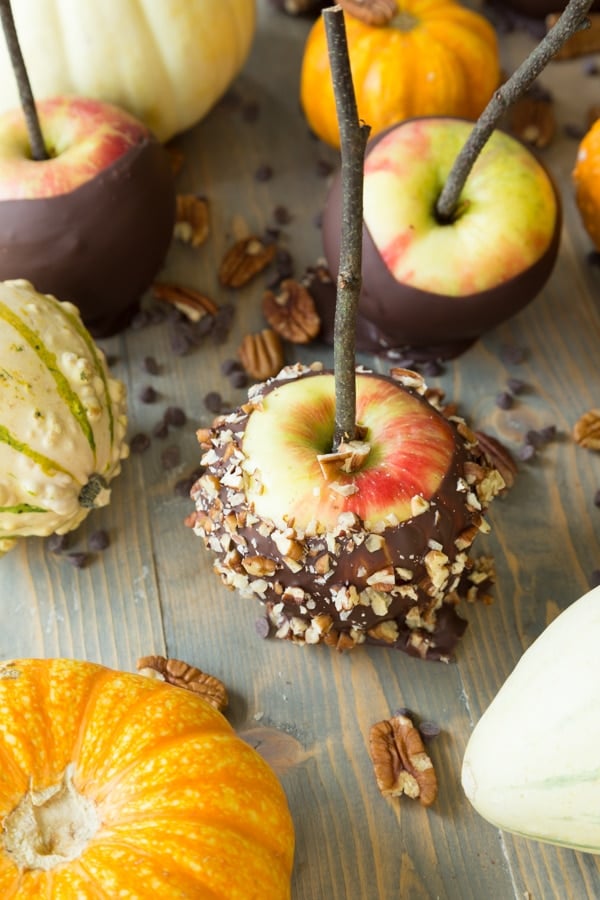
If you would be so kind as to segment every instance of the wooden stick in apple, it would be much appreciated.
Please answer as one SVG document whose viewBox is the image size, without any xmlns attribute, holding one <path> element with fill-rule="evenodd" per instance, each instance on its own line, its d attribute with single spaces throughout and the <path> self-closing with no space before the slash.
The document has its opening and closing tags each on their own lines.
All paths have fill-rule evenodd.
<svg viewBox="0 0 600 900">
<path fill-rule="evenodd" d="M 337 293 L 334 332 L 334 364 L 336 411 L 335 419 L 334 450 L 344 441 L 353 440 L 356 435 L 356 381 L 355 364 L 356 318 L 361 286 L 362 233 L 362 202 L 365 150 L 371 128 L 359 120 L 349 59 L 343 9 L 337 5 L 323 11 L 341 142 L 342 209 L 340 264 L 337 281 Z"/>
<path fill-rule="evenodd" d="M 31 147 L 32 158 L 37 161 L 45 160 L 49 158 L 45 145 L 33 96 L 28 75 L 18 39 L 10 0 L 0 0 L 0 19 L 17 85 L 21 104 L 25 119 Z"/>
<path fill-rule="evenodd" d="M 440 221 L 451 222 L 458 206 L 461 192 L 475 162 L 497 125 L 504 111 L 523 95 L 566 41 L 579 30 L 589 27 L 590 22 L 586 17 L 593 0 L 570 0 L 563 13 L 553 27 L 525 60 L 496 92 L 479 118 L 455 161 L 438 199 L 436 206 L 436 212 Z"/>
</svg>

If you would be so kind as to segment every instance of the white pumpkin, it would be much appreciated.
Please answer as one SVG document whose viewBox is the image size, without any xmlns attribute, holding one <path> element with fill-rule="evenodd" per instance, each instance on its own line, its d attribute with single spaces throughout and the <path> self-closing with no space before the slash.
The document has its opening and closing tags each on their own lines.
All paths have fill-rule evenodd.
<svg viewBox="0 0 600 900">
<path fill-rule="evenodd" d="M 77 94 L 108 101 L 129 111 L 144 122 L 163 141 L 198 122 L 222 95 L 238 73 L 247 57 L 255 31 L 255 0 L 82 0 L 66 3 L 55 0 L 19 0 L 12 4 L 16 28 L 35 97 L 39 99 L 62 94 Z M 4 43 L 0 40 L 0 112 L 19 105 L 15 80 Z"/>
<path fill-rule="evenodd" d="M 17 280 L 0 282 L 0 553 L 10 549 L 19 537 L 67 532 L 78 526 L 93 507 L 107 505 L 110 497 L 109 483 L 120 471 L 122 459 L 128 455 L 125 433 L 127 425 L 125 386 L 110 376 L 104 356 L 83 325 L 77 307 L 37 292 L 28 281 Z"/>
<path fill-rule="evenodd" d="M 467 745 L 463 763 L 462 782 L 466 795 L 482 817 L 502 829 L 530 838 L 593 853 L 600 852 L 600 586 L 590 591 L 560 614 L 526 651 L 477 724 Z"/>
</svg>

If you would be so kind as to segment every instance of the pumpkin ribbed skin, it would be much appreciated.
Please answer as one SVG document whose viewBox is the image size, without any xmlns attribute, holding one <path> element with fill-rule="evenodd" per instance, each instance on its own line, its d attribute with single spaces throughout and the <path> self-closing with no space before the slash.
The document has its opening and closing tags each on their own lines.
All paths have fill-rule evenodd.
<svg viewBox="0 0 600 900">
<path fill-rule="evenodd" d="M 127 425 L 125 386 L 109 374 L 104 357 L 83 325 L 77 307 L 37 292 L 28 281 L 0 281 L 0 553 L 10 548 L 17 537 L 67 532 L 77 527 L 93 507 L 108 504 L 110 496 L 109 483 L 120 472 L 122 459 L 128 455 L 125 433 Z"/>
<path fill-rule="evenodd" d="M 139 675 L 116 671 L 91 663 L 63 659 L 43 660 L 16 660 L 0 667 L 0 896 L 5 900 L 73 900 L 112 900 L 116 898 L 188 900 L 285 900 L 289 898 L 294 836 L 285 794 L 271 769 L 249 745 L 239 738 L 223 716 L 194 693 Z M 8 851 L 12 812 L 29 790 L 39 791 L 59 783 L 69 764 L 73 769 L 73 787 L 95 807 L 100 826 L 76 858 L 48 869 L 20 869 Z"/>
<path fill-rule="evenodd" d="M 600 250 L 600 120 L 597 120 L 583 137 L 578 149 L 575 166 L 573 172 L 577 206 L 585 228 L 597 250 Z"/>
<path fill-rule="evenodd" d="M 370 26 L 346 13 L 345 18 L 348 47 L 359 115 L 371 128 L 371 136 L 402 120 L 416 116 L 448 115 L 471 119 L 477 119 L 500 82 L 500 67 L 496 34 L 489 22 L 480 15 L 451 0 L 397 0 L 398 13 L 389 25 L 382 27 Z M 339 136 L 323 18 L 315 22 L 309 34 L 303 54 L 300 89 L 301 104 L 310 127 L 319 138 L 335 147 L 339 147 Z"/>
<path fill-rule="evenodd" d="M 163 141 L 199 121 L 225 91 L 246 60 L 255 31 L 255 0 L 121 0 L 117 3 L 97 0 L 75 3 L 62 3 L 57 0 L 20 0 L 14 6 L 14 19 L 36 99 L 65 94 L 76 94 L 108 101 L 127 110 L 141 120 Z M 19 99 L 6 48 L 0 45 L 0 111 L 19 106 Z"/>
</svg>

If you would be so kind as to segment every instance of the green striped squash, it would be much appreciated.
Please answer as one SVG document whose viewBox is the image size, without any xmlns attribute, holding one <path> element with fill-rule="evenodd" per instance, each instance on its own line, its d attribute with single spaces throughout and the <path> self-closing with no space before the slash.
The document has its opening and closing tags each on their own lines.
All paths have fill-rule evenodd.
<svg viewBox="0 0 600 900">
<path fill-rule="evenodd" d="M 125 438 L 127 424 L 125 386 L 109 374 L 104 355 L 88 333 L 75 306 L 38 293 L 28 281 L 17 280 L 0 282 L 0 553 L 8 551 L 19 537 L 67 532 L 77 527 L 92 508 L 106 505 L 110 498 L 110 481 L 121 471 L 121 461 L 129 454 Z"/>
<path fill-rule="evenodd" d="M 547 626 L 522 656 L 476 725 L 465 750 L 462 772 L 462 783 L 467 797 L 481 816 L 499 828 L 537 841 L 560 845 L 585 852 L 600 854 L 600 589 L 599 585 L 570 605 Z"/>
</svg>

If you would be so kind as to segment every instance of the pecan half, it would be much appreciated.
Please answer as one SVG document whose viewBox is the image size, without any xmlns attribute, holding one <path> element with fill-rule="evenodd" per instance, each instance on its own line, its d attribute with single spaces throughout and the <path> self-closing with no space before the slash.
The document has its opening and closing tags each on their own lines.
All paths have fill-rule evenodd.
<svg viewBox="0 0 600 900">
<path fill-rule="evenodd" d="M 178 687 L 186 689 L 200 696 L 207 702 L 218 710 L 224 710 L 228 704 L 228 697 L 226 688 L 220 680 L 183 661 L 155 655 L 138 658 L 136 665 L 137 670 L 142 674 L 161 680 Z"/>
<path fill-rule="evenodd" d="M 589 22 L 589 27 L 575 32 L 553 56 L 553 61 L 572 59 L 576 57 L 595 54 L 600 51 L 600 13 L 588 13 L 586 18 Z M 545 18 L 546 26 L 548 31 L 552 28 L 559 18 L 560 13 L 552 13 Z"/>
<path fill-rule="evenodd" d="M 383 796 L 398 796 L 404 793 L 413 798 L 418 798 L 422 805 L 430 806 L 437 797 L 437 777 L 431 760 L 425 751 L 421 736 L 409 717 L 399 714 L 373 725 L 369 733 L 369 750 L 378 786 Z"/>
<path fill-rule="evenodd" d="M 397 7 L 396 0 L 340 0 L 340 4 L 345 11 L 356 18 L 371 26 L 382 27 L 390 23 L 397 12 Z"/>
<path fill-rule="evenodd" d="M 516 462 L 507 447 L 496 438 L 482 431 L 476 431 L 476 435 L 480 446 L 489 464 L 498 470 L 502 476 L 508 489 L 513 486 L 518 470 Z"/>
<path fill-rule="evenodd" d="M 301 344 L 308 343 L 318 335 L 321 326 L 321 322 L 313 299 L 305 287 L 293 279 L 283 279 L 276 293 L 268 289 L 264 294 L 262 306 L 264 315 L 269 325 L 285 339 L 291 342 Z"/>
<path fill-rule="evenodd" d="M 584 448 L 594 450 L 600 450 L 600 409 L 592 409 L 582 415 L 575 424 L 573 430 L 573 436 L 576 443 Z"/>
<path fill-rule="evenodd" d="M 246 372 L 253 378 L 259 381 L 263 381 L 276 375 L 283 368 L 284 362 L 283 349 L 279 335 L 271 329 L 264 329 L 260 332 L 248 334 L 244 337 L 238 349 L 238 356 Z"/>
<path fill-rule="evenodd" d="M 168 303 L 176 308 L 192 321 L 197 322 L 206 315 L 216 315 L 218 311 L 217 305 L 205 295 L 194 289 L 169 283 L 153 282 L 152 291 L 156 299 Z"/>
<path fill-rule="evenodd" d="M 528 145 L 541 149 L 547 147 L 554 137 L 556 130 L 556 119 L 552 101 L 545 97 L 537 97 L 524 95 L 511 106 L 509 113 L 509 129 L 515 136 Z"/>
<path fill-rule="evenodd" d="M 277 248 L 274 243 L 267 244 L 257 237 L 249 236 L 234 243 L 226 253 L 219 268 L 219 279 L 221 284 L 226 287 L 237 288 L 243 287 L 254 277 L 268 266 L 275 256 Z"/>
<path fill-rule="evenodd" d="M 202 245 L 207 239 L 209 232 L 209 226 L 208 203 L 206 198 L 191 194 L 178 194 L 176 200 L 176 220 L 174 234 L 175 238 L 194 247 Z"/>
</svg>

